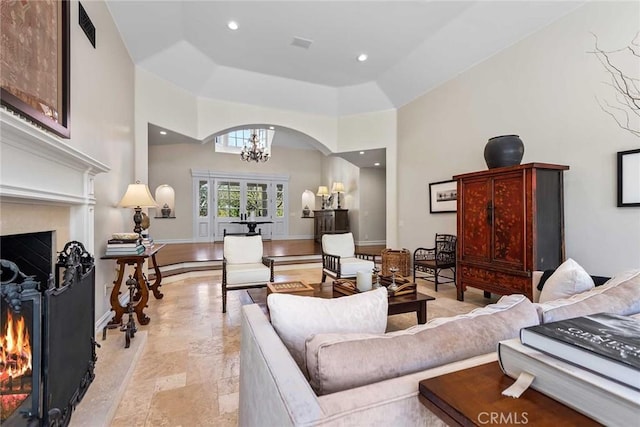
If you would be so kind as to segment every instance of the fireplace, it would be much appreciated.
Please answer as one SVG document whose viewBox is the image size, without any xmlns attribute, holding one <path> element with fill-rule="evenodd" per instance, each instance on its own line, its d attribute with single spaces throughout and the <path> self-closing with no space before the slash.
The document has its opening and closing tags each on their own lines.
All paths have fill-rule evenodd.
<svg viewBox="0 0 640 427">
<path fill-rule="evenodd" d="M 1 266 L 0 353 L 0 402 L 2 406 L 0 423 L 4 426 L 68 426 L 74 407 L 82 398 L 94 377 L 94 369 L 96 360 L 94 332 L 94 260 L 81 243 L 75 241 L 67 243 L 54 264 L 53 248 L 54 232 L 44 232 L 0 237 Z"/>
</svg>

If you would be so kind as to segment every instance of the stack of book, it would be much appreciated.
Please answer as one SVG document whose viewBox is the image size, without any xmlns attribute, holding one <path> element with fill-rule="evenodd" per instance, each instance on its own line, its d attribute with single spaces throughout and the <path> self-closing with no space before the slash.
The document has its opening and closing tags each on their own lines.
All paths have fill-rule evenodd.
<svg viewBox="0 0 640 427">
<path fill-rule="evenodd" d="M 142 237 L 142 243 L 144 247 L 148 249 L 153 247 L 154 246 L 154 242 L 152 238 L 147 234 L 143 234 Z"/>
<path fill-rule="evenodd" d="M 122 233 L 115 233 L 107 243 L 106 255 L 141 255 L 145 250 L 145 246 L 143 245 L 139 235 L 132 233 L 126 235 Z"/>
<path fill-rule="evenodd" d="M 534 376 L 531 387 L 606 425 L 635 425 L 640 411 L 640 320 L 629 317 L 601 313 L 521 329 L 520 338 L 500 342 L 498 348 L 499 362 L 504 374 L 517 379 L 524 371 Z"/>
</svg>

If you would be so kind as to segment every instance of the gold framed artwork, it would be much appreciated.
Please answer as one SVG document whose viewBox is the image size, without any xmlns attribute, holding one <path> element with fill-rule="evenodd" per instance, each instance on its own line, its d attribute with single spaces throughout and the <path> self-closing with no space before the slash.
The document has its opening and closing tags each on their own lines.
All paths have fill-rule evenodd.
<svg viewBox="0 0 640 427">
<path fill-rule="evenodd" d="M 39 125 L 64 138 L 70 138 L 69 119 L 69 43 L 69 0 L 23 0 L 21 1 L 0 1 L 0 24 L 2 28 L 2 38 L 0 38 L 0 75 L 1 101 L 3 105 Z"/>
</svg>

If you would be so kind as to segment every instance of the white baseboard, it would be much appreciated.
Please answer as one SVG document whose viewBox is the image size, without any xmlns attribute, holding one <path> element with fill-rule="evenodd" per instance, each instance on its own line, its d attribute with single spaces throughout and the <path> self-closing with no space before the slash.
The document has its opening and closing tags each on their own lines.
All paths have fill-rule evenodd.
<svg viewBox="0 0 640 427">
<path fill-rule="evenodd" d="M 96 336 L 102 333 L 102 331 L 109 321 L 115 314 L 110 308 L 109 310 L 102 315 L 96 322 L 95 327 Z M 119 301 L 121 306 L 125 307 L 128 302 L 129 298 L 128 293 L 123 293 L 119 297 Z"/>
<path fill-rule="evenodd" d="M 385 245 L 386 247 L 386 240 L 379 240 L 377 241 L 358 241 L 354 243 L 358 246 L 370 246 Z"/>
</svg>

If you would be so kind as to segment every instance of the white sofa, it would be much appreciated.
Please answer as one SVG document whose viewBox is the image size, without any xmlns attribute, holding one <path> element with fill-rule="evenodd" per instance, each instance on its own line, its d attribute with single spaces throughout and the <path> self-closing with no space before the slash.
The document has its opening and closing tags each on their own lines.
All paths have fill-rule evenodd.
<svg viewBox="0 0 640 427">
<path fill-rule="evenodd" d="M 640 312 L 640 269 L 614 278 L 605 285 L 565 300 L 541 304 L 517 301 L 517 296 L 508 297 L 508 303 L 517 305 L 522 321 L 514 320 L 513 314 L 485 307 L 477 317 L 472 314 L 457 316 L 453 321 L 438 319 L 392 334 L 366 336 L 346 337 L 342 340 L 317 335 L 307 342 L 315 341 L 339 343 L 328 364 L 351 363 L 354 370 L 366 370 L 370 364 L 384 370 L 386 361 L 391 365 L 398 360 L 408 360 L 395 358 L 393 352 L 388 352 L 385 360 L 366 356 L 375 353 L 370 345 L 388 345 L 386 340 L 407 339 L 406 335 L 414 334 L 410 345 L 424 345 L 425 351 L 417 352 L 417 361 L 428 368 L 400 374 L 390 373 L 395 377 L 324 394 L 317 394 L 260 308 L 256 304 L 243 306 L 242 333 L 240 365 L 240 393 L 239 426 L 268 426 L 399 425 L 406 426 L 445 425 L 418 400 L 418 382 L 423 379 L 497 360 L 496 352 L 484 349 L 494 347 L 508 335 L 518 336 L 516 331 L 524 324 L 536 323 L 546 315 L 555 320 L 563 316 L 583 315 L 591 312 L 608 311 L 626 315 Z M 433 357 L 445 362 L 438 365 L 438 360 L 429 360 L 442 344 L 441 327 L 449 336 L 450 347 L 442 354 Z M 353 342 L 364 343 L 365 354 L 353 354 Z M 397 353 L 413 351 L 401 346 L 392 346 Z M 346 357 L 340 356 L 340 345 L 348 348 Z M 335 378 L 328 382 L 333 386 L 342 379 Z M 531 320 L 531 308 L 535 311 L 536 320 Z M 414 336 L 422 336 L 422 344 Z M 437 345 L 429 351 L 429 343 Z M 495 327 L 486 327 L 495 323 Z"/>
</svg>

